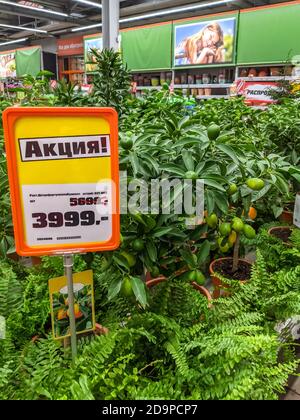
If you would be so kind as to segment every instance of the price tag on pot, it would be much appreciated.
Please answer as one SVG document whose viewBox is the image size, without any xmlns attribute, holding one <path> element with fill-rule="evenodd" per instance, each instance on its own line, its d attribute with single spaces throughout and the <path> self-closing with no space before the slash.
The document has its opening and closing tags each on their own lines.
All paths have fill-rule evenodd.
<svg viewBox="0 0 300 420">
<path fill-rule="evenodd" d="M 300 228 L 300 194 L 299 192 L 296 196 L 296 199 L 294 213 L 294 225 Z"/>
<path fill-rule="evenodd" d="M 4 113 L 4 122 L 9 180 L 11 192 L 13 216 L 17 252 L 22 256 L 45 255 L 69 252 L 89 252 L 111 250 L 118 248 L 120 235 L 119 215 L 118 142 L 118 121 L 116 112 L 112 109 L 102 108 L 8 108 Z"/>
</svg>

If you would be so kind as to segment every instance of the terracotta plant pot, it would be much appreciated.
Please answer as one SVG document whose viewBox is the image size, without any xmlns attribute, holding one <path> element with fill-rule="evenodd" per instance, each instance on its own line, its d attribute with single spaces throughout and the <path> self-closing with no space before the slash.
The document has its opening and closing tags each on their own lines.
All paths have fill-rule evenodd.
<svg viewBox="0 0 300 420">
<path fill-rule="evenodd" d="M 105 327 L 104 327 L 101 325 L 96 323 L 95 326 L 94 334 L 97 335 L 105 335 L 109 333 L 109 330 Z"/>
<path fill-rule="evenodd" d="M 288 210 L 284 210 L 280 216 L 279 219 L 281 222 L 287 223 L 291 225 L 293 225 L 293 218 L 294 214 L 293 212 Z"/>
<path fill-rule="evenodd" d="M 289 236 L 290 237 L 292 233 L 292 229 L 290 227 L 286 226 L 278 226 L 272 228 L 268 231 L 269 235 L 270 235 L 277 238 L 277 239 L 281 239 L 284 244 L 290 247 L 291 243 L 289 240 Z"/>
<path fill-rule="evenodd" d="M 33 266 L 40 265 L 42 261 L 41 257 L 31 257 L 32 264 Z"/>
<path fill-rule="evenodd" d="M 194 289 L 200 292 L 203 296 L 207 298 L 209 305 L 210 308 L 211 306 L 212 297 L 209 291 L 204 287 L 200 285 L 195 282 L 192 282 L 191 285 Z M 163 276 L 148 281 L 146 281 L 146 285 L 149 289 L 157 285 L 166 281 L 167 281 L 167 278 Z M 186 270 L 182 271 L 185 272 Z"/>
<path fill-rule="evenodd" d="M 229 287 L 228 285 L 223 283 L 217 275 L 215 271 L 215 267 L 217 263 L 219 263 L 223 261 L 229 261 L 229 260 L 233 262 L 233 258 L 231 257 L 227 257 L 225 258 L 221 258 L 213 261 L 210 265 L 209 269 L 213 285 L 214 286 L 213 299 L 216 299 L 220 297 L 221 293 L 221 289 L 227 288 Z M 244 259 L 239 259 L 239 263 L 243 263 L 248 264 L 250 268 L 252 265 L 250 262 Z M 243 283 L 247 282 L 250 278 L 246 279 L 241 279 L 240 282 Z M 223 291 L 222 295 L 224 296 L 228 296 L 230 294 L 228 293 L 224 293 Z M 226 278 L 228 277 L 224 276 L 222 276 Z"/>
</svg>

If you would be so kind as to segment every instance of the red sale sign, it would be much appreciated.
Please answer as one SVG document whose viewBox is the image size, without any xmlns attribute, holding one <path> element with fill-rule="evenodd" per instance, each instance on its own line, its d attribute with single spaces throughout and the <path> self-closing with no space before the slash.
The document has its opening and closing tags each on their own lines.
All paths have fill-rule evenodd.
<svg viewBox="0 0 300 420">
<path fill-rule="evenodd" d="M 278 89 L 278 85 L 276 82 L 258 81 L 252 81 L 236 80 L 236 94 L 241 95 L 245 97 L 245 102 L 250 105 L 266 105 L 271 104 L 276 102 L 270 95 L 270 91 Z"/>
</svg>

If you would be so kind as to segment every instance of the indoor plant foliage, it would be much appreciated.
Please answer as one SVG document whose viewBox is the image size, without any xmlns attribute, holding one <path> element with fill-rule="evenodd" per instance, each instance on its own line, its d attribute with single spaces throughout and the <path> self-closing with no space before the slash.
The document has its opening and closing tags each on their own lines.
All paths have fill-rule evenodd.
<svg viewBox="0 0 300 420">
<path fill-rule="evenodd" d="M 94 105 L 108 107 L 114 107 L 119 112 L 123 111 L 126 99 L 129 95 L 130 81 L 130 75 L 121 58 L 120 53 L 116 52 L 113 50 L 105 49 L 100 52 L 94 49 L 92 51 L 95 61 L 95 72 L 93 84 L 93 91 L 89 101 L 90 106 Z"/>
<path fill-rule="evenodd" d="M 297 364 L 290 346 L 286 343 L 280 343 L 273 327 L 277 314 L 283 310 L 290 314 L 297 308 L 285 305 L 286 297 L 279 303 L 278 312 L 273 310 L 276 291 L 290 286 L 286 274 L 276 288 L 270 281 L 265 289 L 266 273 L 263 260 L 259 257 L 251 282 L 243 287 L 236 285 L 230 298 L 220 299 L 204 317 L 191 324 L 182 324 L 177 316 L 165 311 L 164 299 L 142 312 L 133 313 L 110 325 L 109 335 L 97 337 L 88 343 L 83 338 L 79 344 L 79 356 L 73 368 L 59 344 L 47 338 L 31 343 L 25 343 L 17 352 L 11 334 L 1 344 L 2 379 L 0 385 L 1 398 L 52 399 L 194 399 L 276 399 L 289 374 L 293 373 Z M 186 303 L 182 297 L 176 309 L 183 309 Z M 278 361 L 278 350 L 283 347 L 283 360 Z M 259 295 L 265 288 L 263 301 Z"/>
<path fill-rule="evenodd" d="M 205 184 L 205 213 L 203 223 L 190 230 L 185 223 L 187 214 L 177 215 L 162 214 L 162 203 L 157 214 L 145 214 L 141 211 L 122 215 L 122 243 L 119 250 L 104 255 L 94 254 L 76 257 L 75 272 L 92 268 L 94 273 L 96 321 L 109 328 L 109 334 L 98 337 L 87 337 L 79 340 L 79 354 L 75 367 L 70 363 L 70 351 L 51 339 L 48 279 L 63 275 L 63 266 L 60 258 L 45 258 L 40 266 L 29 269 L 5 257 L 8 250 L 13 250 L 12 229 L 5 157 L 0 130 L 0 184 L 1 196 L 0 247 L 3 256 L 0 260 L 0 314 L 6 318 L 7 328 L 6 340 L 0 340 L 0 399 L 277 399 L 289 375 L 294 373 L 297 365 L 292 346 L 273 330 L 277 323 L 299 313 L 299 231 L 294 230 L 289 248 L 268 235 L 268 226 L 259 227 L 267 221 L 273 222 L 280 214 L 286 201 L 292 201 L 299 179 L 297 138 L 299 113 L 298 104 L 288 104 L 294 117 L 292 126 L 284 105 L 273 107 L 266 113 L 246 107 L 240 99 L 229 101 L 208 101 L 191 111 L 186 109 L 184 97 L 176 94 L 172 95 L 167 85 L 159 92 L 153 92 L 138 100 L 130 97 L 128 73 L 115 52 L 98 53 L 95 87 L 91 95 L 85 97 L 72 86 L 61 82 L 56 89 L 48 89 L 47 75 L 32 81 L 34 89 L 26 94 L 22 105 L 93 106 L 115 106 L 120 114 L 120 166 L 127 171 L 129 180 L 176 179 L 181 181 L 203 179 Z M 235 247 L 235 261 L 242 255 L 244 246 L 257 246 L 260 251 L 247 283 L 241 284 L 230 277 L 219 277 L 231 294 L 226 298 L 213 301 L 212 305 L 189 285 L 196 276 L 203 285 L 209 262 L 216 256 L 231 256 Z M 152 278 L 163 277 L 165 281 L 149 290 L 145 283 L 145 273 Z M 0 102 L 1 110 L 18 100 L 2 98 Z M 182 192 L 180 188 L 171 193 L 168 204 L 172 207 L 178 194 Z M 290 124 L 289 143 L 285 136 Z"/>
</svg>

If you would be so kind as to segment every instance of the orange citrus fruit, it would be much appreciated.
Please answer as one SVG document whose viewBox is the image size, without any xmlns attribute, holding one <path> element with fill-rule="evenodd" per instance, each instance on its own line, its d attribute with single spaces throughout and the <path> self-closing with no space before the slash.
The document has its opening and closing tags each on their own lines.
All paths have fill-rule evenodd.
<svg viewBox="0 0 300 420">
<path fill-rule="evenodd" d="M 229 244 L 233 246 L 235 243 L 237 239 L 237 233 L 234 231 L 232 231 L 228 238 L 228 240 Z"/>
<path fill-rule="evenodd" d="M 60 320 L 65 319 L 67 315 L 66 311 L 63 309 L 62 309 L 58 311 L 57 315 L 57 319 Z"/>
<path fill-rule="evenodd" d="M 248 215 L 250 219 L 255 220 L 257 217 L 257 211 L 254 207 L 250 207 L 250 209 Z"/>
</svg>

